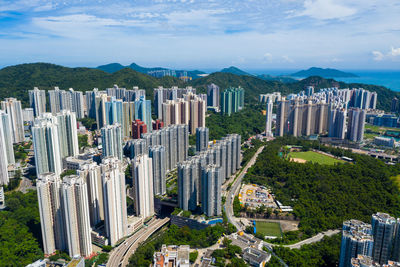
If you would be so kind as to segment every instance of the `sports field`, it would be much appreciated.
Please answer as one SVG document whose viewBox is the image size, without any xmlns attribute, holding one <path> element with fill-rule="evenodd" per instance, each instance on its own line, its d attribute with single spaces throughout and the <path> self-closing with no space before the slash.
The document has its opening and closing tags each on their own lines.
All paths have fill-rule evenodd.
<svg viewBox="0 0 400 267">
<path fill-rule="evenodd" d="M 265 236 L 272 236 L 281 237 L 282 235 L 281 231 L 280 224 L 275 222 L 270 222 L 256 221 L 256 229 L 257 233 L 260 233 L 264 235 Z"/>
<path fill-rule="evenodd" d="M 299 162 L 309 161 L 315 163 L 330 165 L 334 165 L 336 163 L 343 163 L 344 161 L 335 158 L 322 154 L 312 151 L 308 151 L 304 152 L 291 152 L 289 153 L 289 157 L 294 161 Z M 300 161 L 299 160 L 295 159 L 300 159 Z"/>
</svg>

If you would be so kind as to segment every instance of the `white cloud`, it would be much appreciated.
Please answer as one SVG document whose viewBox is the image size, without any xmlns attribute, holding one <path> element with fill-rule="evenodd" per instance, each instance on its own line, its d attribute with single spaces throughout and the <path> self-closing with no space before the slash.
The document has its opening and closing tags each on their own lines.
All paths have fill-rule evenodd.
<svg viewBox="0 0 400 267">
<path fill-rule="evenodd" d="M 391 47 L 391 51 L 388 53 L 393 57 L 395 57 L 400 56 L 400 47 L 398 48 Z"/>
<path fill-rule="evenodd" d="M 373 59 L 376 61 L 388 60 L 393 60 L 398 59 L 396 58 L 400 56 L 400 47 L 398 48 L 391 47 L 391 50 L 389 51 L 385 54 L 379 51 L 372 51 Z"/>
<path fill-rule="evenodd" d="M 382 61 L 384 58 L 385 57 L 383 53 L 379 51 L 372 51 L 373 59 L 376 61 Z"/>
<path fill-rule="evenodd" d="M 284 62 L 292 63 L 295 61 L 292 59 L 288 56 L 287 55 L 283 55 L 282 58 Z"/>
<path fill-rule="evenodd" d="M 263 60 L 266 61 L 271 62 L 272 60 L 272 54 L 268 52 L 263 55 Z"/>
<path fill-rule="evenodd" d="M 299 13 L 293 16 L 307 16 L 316 19 L 320 20 L 339 19 L 345 18 L 355 14 L 356 13 L 356 9 L 343 5 L 336 3 L 332 0 L 305 0 L 303 6 L 304 10 Z"/>
<path fill-rule="evenodd" d="M 335 62 L 342 62 L 343 60 L 343 59 L 335 57 L 336 58 L 334 58 L 330 61 Z"/>
</svg>

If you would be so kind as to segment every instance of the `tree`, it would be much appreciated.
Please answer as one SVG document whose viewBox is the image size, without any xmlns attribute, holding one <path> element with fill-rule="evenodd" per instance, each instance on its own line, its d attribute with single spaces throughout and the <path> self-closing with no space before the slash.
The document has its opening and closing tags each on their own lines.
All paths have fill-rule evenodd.
<svg viewBox="0 0 400 267">
<path fill-rule="evenodd" d="M 232 242 L 231 240 L 225 237 L 223 240 L 223 243 L 224 247 L 228 247 Z"/>
<path fill-rule="evenodd" d="M 189 257 L 191 263 L 194 263 L 196 260 L 198 256 L 198 251 L 192 251 L 194 252 L 190 252 Z"/>
</svg>

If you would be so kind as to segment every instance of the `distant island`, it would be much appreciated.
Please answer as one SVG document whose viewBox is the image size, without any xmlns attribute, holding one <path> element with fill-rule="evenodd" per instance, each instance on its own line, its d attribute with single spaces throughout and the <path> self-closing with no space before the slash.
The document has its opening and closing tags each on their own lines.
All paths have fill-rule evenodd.
<svg viewBox="0 0 400 267">
<path fill-rule="evenodd" d="M 352 73 L 344 72 L 339 70 L 327 68 L 322 68 L 312 67 L 306 70 L 302 70 L 298 72 L 292 74 L 289 76 L 296 77 L 303 77 L 318 76 L 326 78 L 345 78 L 358 77 L 358 76 Z"/>
</svg>

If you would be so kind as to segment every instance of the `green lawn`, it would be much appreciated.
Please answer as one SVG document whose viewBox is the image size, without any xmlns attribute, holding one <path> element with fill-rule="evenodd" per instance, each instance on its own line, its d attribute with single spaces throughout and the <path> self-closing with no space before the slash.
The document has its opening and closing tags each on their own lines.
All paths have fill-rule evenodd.
<svg viewBox="0 0 400 267">
<path fill-rule="evenodd" d="M 306 152 L 290 152 L 289 155 L 292 158 L 296 158 L 303 159 L 307 161 L 310 161 L 314 163 L 324 164 L 329 165 L 333 165 L 336 163 L 343 163 L 344 161 L 328 156 L 312 151 L 308 151 Z"/>
<path fill-rule="evenodd" d="M 256 221 L 256 229 L 257 233 L 260 233 L 264 235 L 265 236 L 272 236 L 281 237 L 282 235 L 281 229 L 279 223 L 271 222 Z"/>
<path fill-rule="evenodd" d="M 368 124 L 366 122 L 365 126 L 365 130 L 370 130 L 374 132 L 383 132 L 388 130 L 391 131 L 398 131 L 400 130 L 399 128 L 395 128 L 379 126 Z"/>
</svg>

